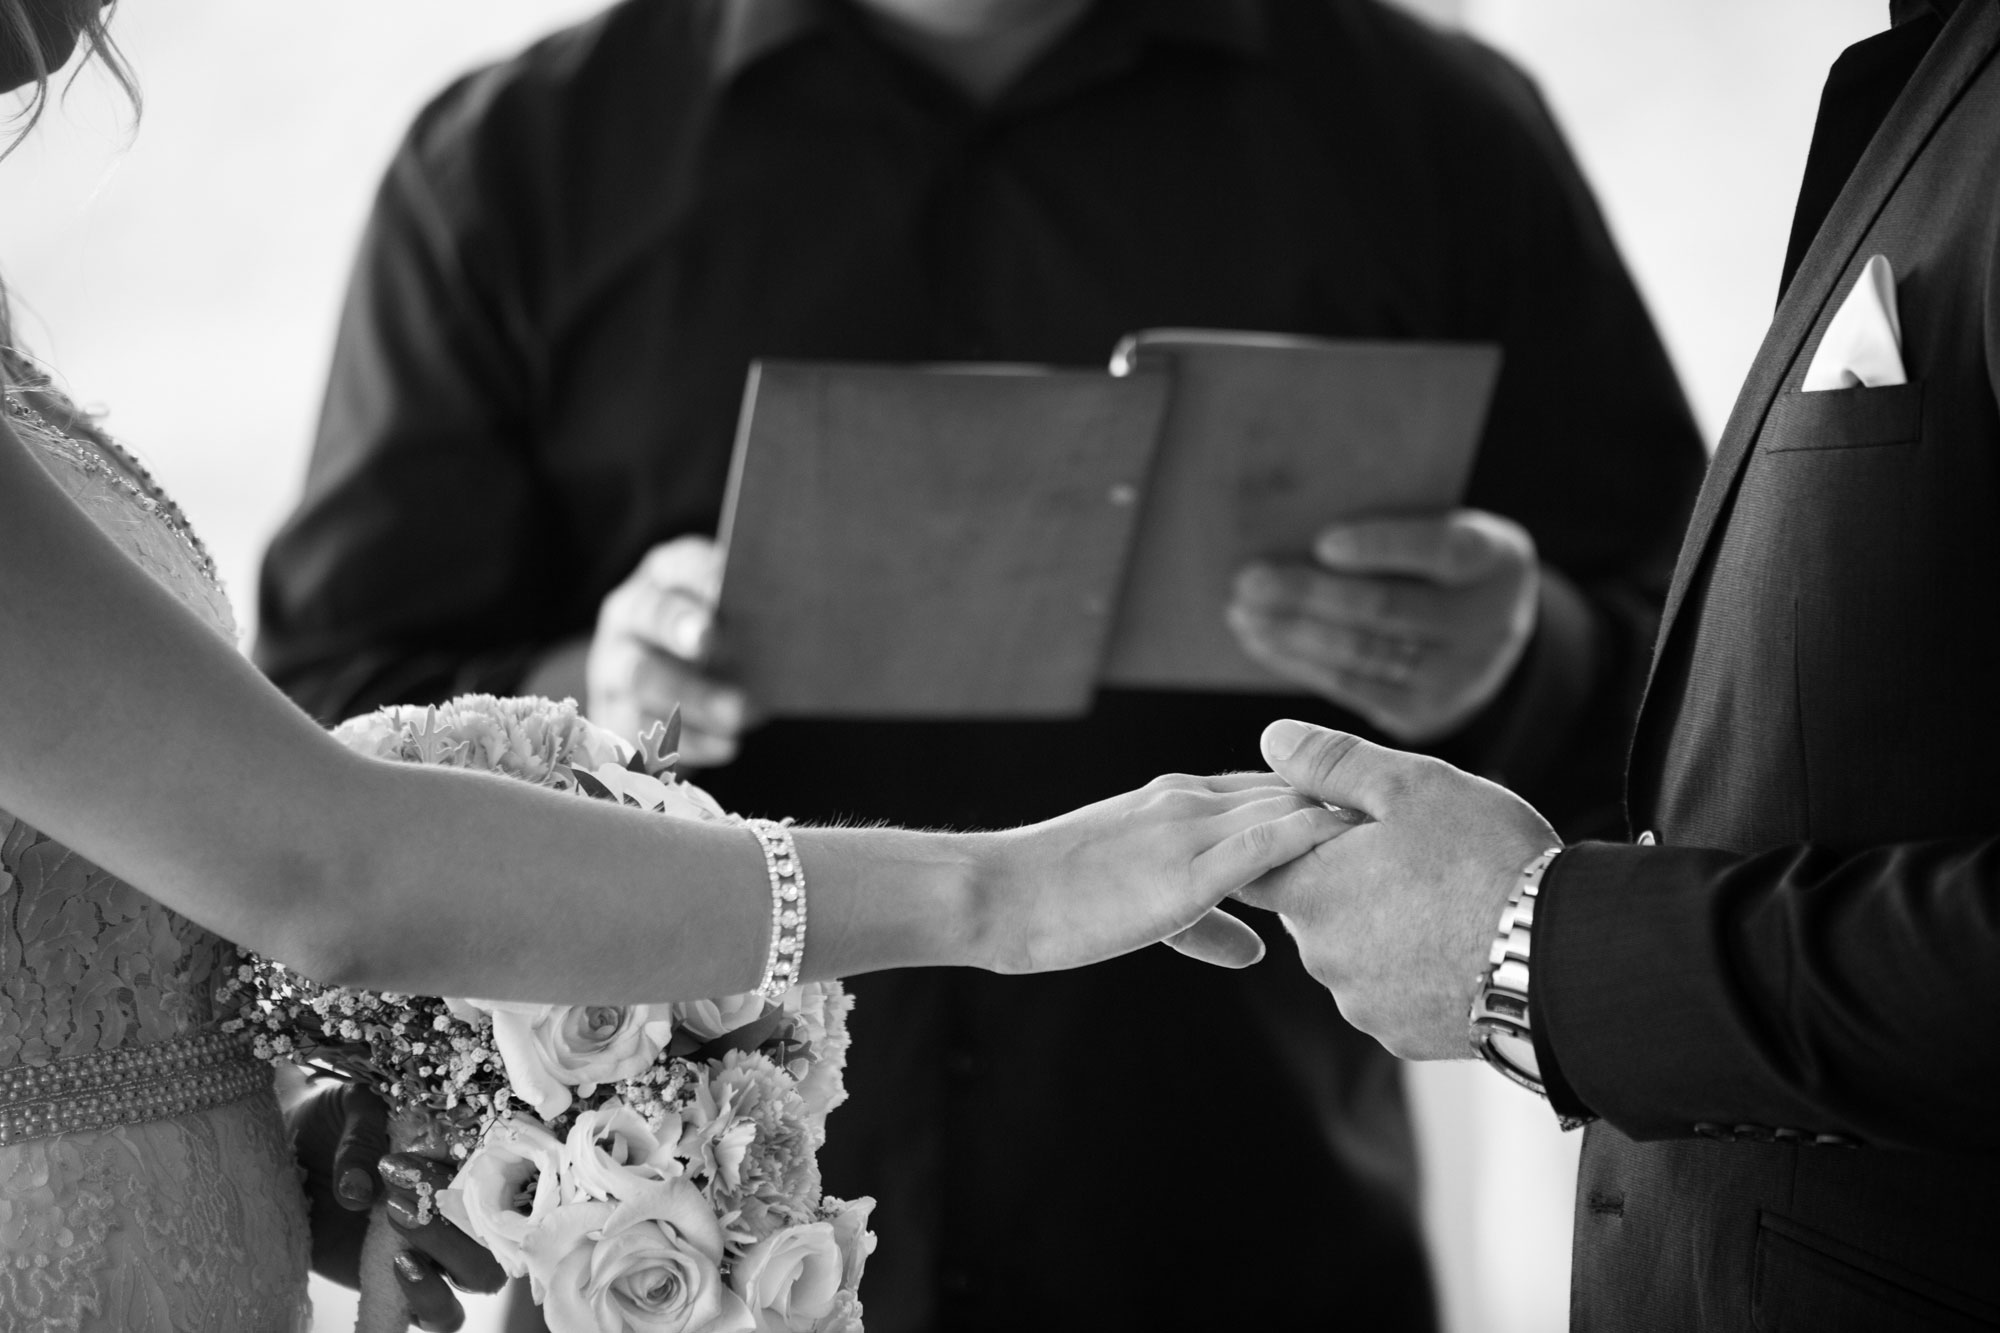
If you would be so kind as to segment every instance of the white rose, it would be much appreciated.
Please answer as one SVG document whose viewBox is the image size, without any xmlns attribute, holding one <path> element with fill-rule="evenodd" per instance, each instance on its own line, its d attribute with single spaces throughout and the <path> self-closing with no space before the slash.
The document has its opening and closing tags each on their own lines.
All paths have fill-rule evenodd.
<svg viewBox="0 0 2000 1333">
<path fill-rule="evenodd" d="M 806 1333 L 832 1311 L 842 1286 L 843 1256 L 832 1225 L 825 1221 L 784 1228 L 752 1246 L 735 1265 L 730 1285 L 756 1315 L 760 1330 Z"/>
<path fill-rule="evenodd" d="M 587 1098 L 599 1085 L 632 1078 L 650 1068 L 671 1037 L 672 1023 L 668 1006 L 550 1005 L 470 999 L 462 1002 L 491 1014 L 495 1046 L 500 1052 L 513 1093 L 547 1120 L 562 1115 L 572 1103 L 572 1087 Z"/>
<path fill-rule="evenodd" d="M 828 1033 L 828 1015 L 829 987 L 827 983 L 809 981 L 792 986 L 781 997 L 779 1003 L 795 1025 L 798 1037 L 816 1047 L 826 1040 Z"/>
<path fill-rule="evenodd" d="M 813 1047 L 813 1058 L 804 1069 L 794 1068 L 799 1094 L 805 1102 L 816 1133 L 823 1134 L 827 1115 L 847 1099 L 843 1076 L 851 1040 L 845 1016 L 853 1001 L 834 983 L 805 983 L 788 991 L 781 1002 L 795 1024 L 795 1031 Z"/>
<path fill-rule="evenodd" d="M 866 1228 L 876 1202 L 871 1196 L 845 1202 L 829 1196 L 822 1200 L 822 1207 L 834 1211 L 829 1223 L 841 1252 L 843 1265 L 841 1286 L 844 1291 L 857 1292 L 863 1277 L 866 1259 L 876 1249 L 877 1237 Z"/>
<path fill-rule="evenodd" d="M 676 1028 L 690 1033 L 701 1041 L 708 1041 L 745 1026 L 763 1016 L 766 1003 L 759 994 L 752 992 L 734 996 L 677 1003 L 671 1009 Z"/>
<path fill-rule="evenodd" d="M 561 731 L 568 763 L 572 767 L 593 770 L 605 765 L 623 765 L 634 752 L 633 747 L 614 733 L 583 718 L 577 713 L 574 701 L 566 701 L 557 716 L 548 722 L 548 729 Z"/>
<path fill-rule="evenodd" d="M 373 757 L 392 760 L 400 757 L 402 742 L 402 727 L 396 720 L 382 712 L 375 712 L 346 720 L 333 730 L 333 737 L 351 750 Z"/>
<path fill-rule="evenodd" d="M 862 1304 L 854 1293 L 843 1289 L 838 1295 L 833 1309 L 814 1326 L 812 1333 L 864 1333 Z"/>
<path fill-rule="evenodd" d="M 564 1144 L 564 1180 L 574 1192 L 595 1200 L 626 1199 L 637 1193 L 643 1186 L 676 1178 L 683 1168 L 672 1152 L 673 1142 L 663 1143 L 644 1117 L 615 1098 L 597 1109 L 580 1112 Z M 674 1139 L 678 1139 L 679 1121 L 673 1118 Z"/>
<path fill-rule="evenodd" d="M 559 1205 L 563 1144 L 542 1126 L 519 1116 L 497 1122 L 437 1200 L 441 1213 L 489 1250 L 510 1276 L 521 1277 L 527 1272 L 526 1242 Z"/>
<path fill-rule="evenodd" d="M 739 1297 L 724 1283 L 719 1270 L 723 1249 L 722 1229 L 698 1190 L 683 1180 L 650 1184 L 621 1203 L 587 1202 L 564 1205 L 537 1232 L 529 1248 L 529 1273 L 551 1333 L 750 1333 L 756 1323 Z"/>
</svg>

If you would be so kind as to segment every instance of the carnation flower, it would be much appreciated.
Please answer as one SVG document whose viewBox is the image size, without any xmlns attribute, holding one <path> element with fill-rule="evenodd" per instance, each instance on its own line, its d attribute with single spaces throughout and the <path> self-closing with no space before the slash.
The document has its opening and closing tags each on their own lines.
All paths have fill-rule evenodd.
<svg viewBox="0 0 2000 1333">
<path fill-rule="evenodd" d="M 750 1333 L 756 1321 L 720 1275 L 724 1236 L 701 1193 L 684 1180 L 653 1183 L 620 1203 L 586 1202 L 564 1204 L 536 1232 L 529 1245 L 529 1275 L 551 1333 Z"/>
<path fill-rule="evenodd" d="M 572 1105 L 573 1093 L 589 1098 L 600 1084 L 629 1079 L 651 1066 L 671 1037 L 672 1021 L 667 1006 L 550 1005 L 469 999 L 462 1002 L 491 1015 L 494 1044 L 504 1062 L 512 1092 L 547 1120 L 561 1116 Z"/>
<path fill-rule="evenodd" d="M 682 1112 L 685 1127 L 677 1151 L 703 1183 L 705 1191 L 738 1245 L 751 1245 L 787 1225 L 812 1220 L 810 1209 L 819 1197 L 819 1178 L 815 1152 L 817 1140 L 807 1109 L 788 1076 L 761 1053 L 731 1051 L 711 1070 Z"/>
</svg>

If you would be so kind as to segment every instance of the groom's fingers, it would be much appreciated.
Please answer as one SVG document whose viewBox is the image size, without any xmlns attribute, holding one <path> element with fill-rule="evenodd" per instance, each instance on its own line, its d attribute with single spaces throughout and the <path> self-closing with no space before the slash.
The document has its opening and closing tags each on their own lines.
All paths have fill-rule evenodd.
<svg viewBox="0 0 2000 1333">
<path fill-rule="evenodd" d="M 1431 761 L 1370 743 L 1352 735 L 1285 718 L 1268 725 L 1261 738 L 1261 751 L 1274 770 L 1307 796 L 1333 805 L 1354 808 L 1380 819 Z"/>
<path fill-rule="evenodd" d="M 1253 928 L 1220 909 L 1211 908 L 1193 925 L 1163 942 L 1189 957 L 1217 966 L 1234 969 L 1247 967 L 1259 961 L 1264 953 L 1264 944 Z"/>
</svg>

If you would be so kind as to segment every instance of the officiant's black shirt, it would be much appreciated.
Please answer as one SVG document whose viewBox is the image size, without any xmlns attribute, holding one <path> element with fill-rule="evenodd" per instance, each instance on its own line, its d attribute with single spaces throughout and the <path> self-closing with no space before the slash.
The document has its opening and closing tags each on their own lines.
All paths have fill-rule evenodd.
<svg viewBox="0 0 2000 1333">
<path fill-rule="evenodd" d="M 753 357 L 1022 361 L 1101 367 L 1124 332 L 1177 325 L 1368 337 L 1497 340 L 1506 360 L 1467 502 L 1525 523 L 1548 567 L 1537 639 L 1503 698 L 1442 753 L 1513 782 L 1576 832 L 1614 816 L 1626 730 L 1702 453 L 1671 371 L 1586 190 L 1529 82 L 1488 49 L 1361 0 L 1105 0 L 994 104 L 980 109 L 879 41 L 841 4 L 633 0 L 451 87 L 423 113 L 388 171 L 350 293 L 304 502 L 270 549 L 261 589 L 258 661 L 305 706 L 328 721 L 381 704 L 518 688 L 534 655 L 591 629 L 600 602 L 655 542 L 715 530 L 746 369 Z M 881 1244 L 864 1287 L 872 1333 L 922 1329 L 1425 1328 L 1432 1318 L 1418 1233 L 1409 1129 L 1392 1060 L 1350 1029 L 1275 931 L 1269 960 L 1243 974 L 1212 970 L 1158 948 L 1100 968 L 1027 980 L 939 970 L 860 978 L 850 1087 L 823 1157 L 830 1189 L 878 1195 Z M 749 813 L 980 828 L 1042 818 L 1171 772 L 1255 767 L 1261 726 L 1282 713 L 1360 729 L 1359 721 L 1315 700 L 1107 691 L 1086 720 L 1028 724 L 772 724 L 708 781 L 727 804 Z"/>
</svg>

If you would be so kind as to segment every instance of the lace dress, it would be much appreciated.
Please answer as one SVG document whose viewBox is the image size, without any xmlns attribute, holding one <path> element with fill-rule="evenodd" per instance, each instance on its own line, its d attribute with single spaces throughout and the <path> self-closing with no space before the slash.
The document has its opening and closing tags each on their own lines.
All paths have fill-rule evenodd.
<svg viewBox="0 0 2000 1333">
<path fill-rule="evenodd" d="M 272 1074 L 216 1029 L 214 987 L 234 961 L 230 946 L 0 810 L 0 1333 L 304 1330 L 310 1319 L 305 1287 L 309 1253 L 305 1201 L 272 1091 Z M 207 556 L 140 467 L 111 446 L 70 437 L 48 425 L 25 399 L 7 392 L 7 420 L 93 519 L 164 586 L 222 634 L 234 638 L 234 623 Z"/>
</svg>

